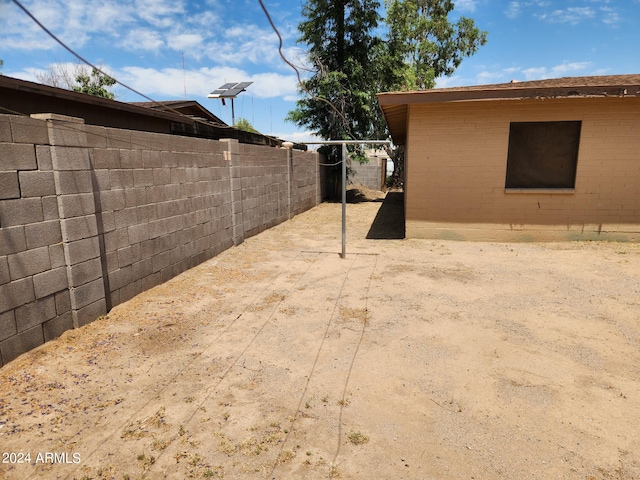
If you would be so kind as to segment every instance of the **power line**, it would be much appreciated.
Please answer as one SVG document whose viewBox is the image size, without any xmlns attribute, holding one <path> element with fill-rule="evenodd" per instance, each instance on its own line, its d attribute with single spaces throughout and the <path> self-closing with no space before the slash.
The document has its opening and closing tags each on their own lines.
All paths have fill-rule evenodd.
<svg viewBox="0 0 640 480">
<path fill-rule="evenodd" d="M 198 119 L 190 117 L 176 110 L 171 107 L 153 99 L 111 76 L 86 59 L 69 47 L 36 18 L 27 8 L 23 6 L 19 0 L 12 0 L 18 7 L 38 25 L 41 29 L 66 50 L 83 63 L 89 66 L 100 74 L 113 80 L 126 89 L 167 110 L 196 122 L 199 123 L 208 125 L 209 123 Z M 228 126 L 222 125 L 221 128 L 233 128 Z"/>
<path fill-rule="evenodd" d="M 18 0 L 11 0 L 46 33 L 55 41 L 76 58 L 102 75 L 109 78 L 126 89 L 171 112 L 196 122 L 208 125 L 209 123 L 196 118 L 189 117 L 181 112 L 148 96 L 108 74 L 79 54 L 61 40 L 41 22 Z M 283 40 L 281 35 L 262 0 L 258 0 L 262 9 L 279 40 L 278 52 L 283 61 L 291 67 L 296 73 L 299 85 L 311 98 L 325 103 L 337 113 L 342 120 L 350 136 L 355 140 L 348 121 L 344 115 L 327 99 L 313 95 L 305 86 L 298 68 L 292 62 L 287 59 L 282 50 L 283 46 Z M 234 128 L 222 124 L 221 128 Z"/>
<path fill-rule="evenodd" d="M 349 123 L 345 116 L 339 110 L 335 105 L 328 100 L 324 98 L 316 96 L 309 91 L 304 84 L 297 66 L 287 59 L 282 50 L 283 46 L 283 40 L 281 35 L 262 0 L 258 0 L 262 9 L 266 16 L 272 28 L 276 34 L 279 40 L 279 45 L 278 49 L 279 55 L 285 63 L 291 67 L 296 73 L 299 85 L 311 98 L 325 103 L 335 111 L 339 115 L 352 139 L 356 140 L 356 138 L 351 130 Z"/>
</svg>

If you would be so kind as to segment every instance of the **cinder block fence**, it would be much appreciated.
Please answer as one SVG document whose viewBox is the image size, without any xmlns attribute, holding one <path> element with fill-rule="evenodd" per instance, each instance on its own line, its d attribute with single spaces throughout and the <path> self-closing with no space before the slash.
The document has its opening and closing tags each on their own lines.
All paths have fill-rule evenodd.
<svg viewBox="0 0 640 480">
<path fill-rule="evenodd" d="M 234 140 L 220 141 L 85 125 L 82 119 L 50 114 L 27 117 L 0 115 L 0 366 L 70 329 L 85 325 L 141 292 L 163 282 L 258 233 L 319 204 L 322 198 L 318 154 L 241 144 Z"/>
</svg>

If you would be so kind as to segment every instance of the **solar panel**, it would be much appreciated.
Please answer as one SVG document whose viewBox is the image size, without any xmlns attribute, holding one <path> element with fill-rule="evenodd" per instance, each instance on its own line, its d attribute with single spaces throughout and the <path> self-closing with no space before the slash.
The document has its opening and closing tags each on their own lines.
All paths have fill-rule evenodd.
<svg viewBox="0 0 640 480">
<path fill-rule="evenodd" d="M 226 91 L 236 85 L 236 83 L 227 83 L 217 89 L 208 96 L 210 97 L 214 96 L 218 97 L 219 96 Z"/>
<path fill-rule="evenodd" d="M 236 82 L 234 83 L 227 83 L 217 89 L 206 97 L 210 98 L 234 98 L 240 93 L 244 91 L 247 87 L 254 82 Z"/>
<path fill-rule="evenodd" d="M 227 90 L 220 94 L 220 97 L 227 97 L 225 98 L 235 97 L 244 90 L 243 89 L 231 88 L 232 89 Z"/>
</svg>

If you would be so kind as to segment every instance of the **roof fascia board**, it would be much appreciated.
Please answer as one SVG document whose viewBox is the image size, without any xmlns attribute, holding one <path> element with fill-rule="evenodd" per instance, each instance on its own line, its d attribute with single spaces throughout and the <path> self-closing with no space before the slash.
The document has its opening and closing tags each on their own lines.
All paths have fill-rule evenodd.
<svg viewBox="0 0 640 480">
<path fill-rule="evenodd" d="M 429 90 L 409 92 L 397 92 L 381 93 L 377 95 L 380 106 L 406 104 L 474 101 L 493 100 L 509 100 L 551 98 L 618 97 L 634 97 L 640 95 L 640 87 L 636 85 L 617 85 L 613 86 L 558 87 L 532 88 L 475 89 L 471 90 Z"/>
</svg>

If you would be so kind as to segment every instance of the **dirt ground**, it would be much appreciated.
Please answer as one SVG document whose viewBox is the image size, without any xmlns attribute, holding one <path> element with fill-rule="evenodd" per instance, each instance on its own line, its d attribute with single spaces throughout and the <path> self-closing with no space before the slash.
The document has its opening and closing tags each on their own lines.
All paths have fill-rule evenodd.
<svg viewBox="0 0 640 480">
<path fill-rule="evenodd" d="M 188 478 L 265 479 L 640 479 L 640 244 L 602 243 L 502 244 L 441 241 L 366 239 L 381 202 L 363 202 L 348 205 L 347 256 L 340 259 L 340 204 L 322 204 L 113 309 L 109 315 L 22 356 L 0 369 L 0 477 L 6 479 L 184 479 Z"/>
</svg>

